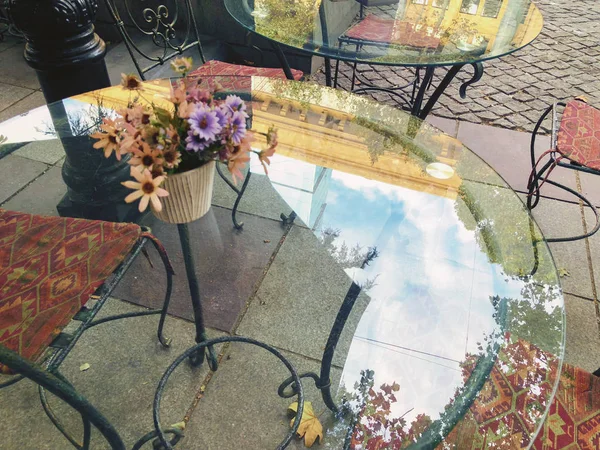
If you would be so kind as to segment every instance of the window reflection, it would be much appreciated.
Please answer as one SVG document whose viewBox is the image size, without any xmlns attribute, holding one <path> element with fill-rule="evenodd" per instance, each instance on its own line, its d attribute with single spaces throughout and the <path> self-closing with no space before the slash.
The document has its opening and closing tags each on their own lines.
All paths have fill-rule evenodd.
<svg viewBox="0 0 600 450">
<path fill-rule="evenodd" d="M 463 0 L 461 5 L 460 12 L 474 15 L 476 14 L 479 6 L 480 0 Z"/>
<path fill-rule="evenodd" d="M 428 4 L 428 0 L 412 0 L 412 3 L 415 4 L 426 5 Z"/>
<path fill-rule="evenodd" d="M 432 6 L 436 8 L 439 8 L 448 9 L 449 1 L 451 0 L 432 0 Z"/>
<path fill-rule="evenodd" d="M 486 0 L 483 6 L 483 10 L 482 15 L 484 17 L 496 18 L 498 15 L 502 5 L 503 0 Z"/>
</svg>

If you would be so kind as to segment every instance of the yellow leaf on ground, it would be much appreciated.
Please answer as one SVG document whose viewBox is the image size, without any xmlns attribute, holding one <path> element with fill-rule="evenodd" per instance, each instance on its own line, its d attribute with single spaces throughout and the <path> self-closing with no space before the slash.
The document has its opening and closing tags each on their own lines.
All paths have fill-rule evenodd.
<svg viewBox="0 0 600 450">
<path fill-rule="evenodd" d="M 558 271 L 559 277 L 563 278 L 566 277 L 570 277 L 570 275 L 569 271 L 565 268 L 559 268 Z"/>
<path fill-rule="evenodd" d="M 300 438 L 304 437 L 304 442 L 306 447 L 310 448 L 319 437 L 319 445 L 323 440 L 323 427 L 313 410 L 312 403 L 310 402 L 305 402 L 302 416 L 299 428 L 298 428 L 297 433 Z M 287 408 L 297 414 L 298 402 L 294 402 Z M 290 422 L 290 426 L 293 426 L 295 419 L 294 417 Z"/>
</svg>

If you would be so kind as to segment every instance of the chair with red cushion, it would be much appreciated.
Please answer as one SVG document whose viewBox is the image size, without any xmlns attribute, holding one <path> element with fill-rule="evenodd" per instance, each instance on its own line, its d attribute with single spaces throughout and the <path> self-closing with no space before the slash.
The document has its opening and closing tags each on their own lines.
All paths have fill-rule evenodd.
<svg viewBox="0 0 600 450">
<path fill-rule="evenodd" d="M 117 436 L 105 420 L 60 374 L 60 366 L 83 332 L 91 327 L 117 319 L 152 314 L 160 315 L 157 338 L 167 348 L 169 344 L 162 331 L 171 295 L 173 269 L 161 244 L 148 230 L 131 223 L 117 223 L 70 218 L 42 216 L 0 209 L 0 388 L 5 388 L 27 377 L 40 385 L 40 394 L 44 409 L 54 424 L 60 423 L 45 402 L 46 389 L 63 399 L 81 413 L 88 432 L 90 424 L 96 426 L 109 441 L 112 448 L 119 448 Z M 147 242 L 151 242 L 159 252 L 167 273 L 165 298 L 162 309 L 135 312 L 95 319 L 96 315 L 106 302 L 115 287 Z M 61 332 L 72 320 L 81 323 L 74 332 L 68 334 Z M 59 426 L 59 430 L 72 442 L 78 441 Z"/>
<path fill-rule="evenodd" d="M 254 76 L 273 77 L 285 79 L 286 75 L 282 69 L 278 69 L 232 64 L 221 61 L 206 61 L 191 2 L 179 0 L 167 0 L 164 5 L 157 6 L 155 10 L 144 5 L 137 11 L 131 10 L 127 1 L 119 2 L 121 10 L 113 0 L 104 0 L 107 8 L 129 52 L 141 79 L 145 80 L 146 73 L 166 63 L 187 51 L 195 49 L 202 63 L 192 74 L 204 76 Z M 154 44 L 150 53 L 131 37 L 128 28 L 148 37 L 148 42 Z M 299 80 L 304 76 L 300 70 L 291 70 L 294 80 Z M 140 57 L 151 62 L 147 67 L 142 67 L 139 61 Z M 121 17 L 120 11 L 124 11 L 125 21 Z"/>
<path fill-rule="evenodd" d="M 360 5 L 360 11 L 358 21 L 350 26 L 338 39 L 340 48 L 343 44 L 355 45 L 357 53 L 364 46 L 386 47 L 392 45 L 399 45 L 417 48 L 426 48 L 433 51 L 438 48 L 440 39 L 429 35 L 424 30 L 416 29 L 414 23 L 398 20 L 394 18 L 381 17 L 373 13 L 365 14 L 365 8 L 373 6 L 384 6 L 398 3 L 398 0 L 356 0 Z M 358 62 L 351 63 L 352 68 L 351 91 L 358 93 L 373 91 L 382 91 L 396 96 L 409 105 L 415 98 L 417 85 L 420 81 L 420 69 L 416 67 L 414 78 L 407 84 L 403 86 L 391 86 L 385 87 L 377 86 L 357 76 L 357 70 Z M 337 87 L 340 63 L 339 59 L 336 63 L 332 86 Z M 411 100 L 407 100 L 402 91 L 409 86 L 413 87 Z M 361 88 L 355 89 L 358 80 L 361 84 Z"/>
<path fill-rule="evenodd" d="M 531 145 L 531 159 L 532 169 L 528 182 L 527 208 L 532 209 L 540 202 L 540 190 L 545 183 L 558 187 L 572 194 L 590 208 L 596 219 L 596 223 L 591 230 L 582 235 L 559 238 L 547 238 L 547 242 L 558 242 L 571 241 L 588 237 L 597 232 L 600 227 L 600 219 L 596 208 L 591 201 L 575 190 L 550 179 L 550 176 L 557 167 L 570 169 L 595 175 L 600 175 L 600 111 L 579 98 L 565 103 L 559 102 L 547 108 L 537 123 L 532 134 Z M 536 136 L 543 122 L 550 113 L 552 113 L 551 138 L 551 148 L 536 158 L 535 149 Z M 559 108 L 564 108 L 559 120 Z"/>
</svg>

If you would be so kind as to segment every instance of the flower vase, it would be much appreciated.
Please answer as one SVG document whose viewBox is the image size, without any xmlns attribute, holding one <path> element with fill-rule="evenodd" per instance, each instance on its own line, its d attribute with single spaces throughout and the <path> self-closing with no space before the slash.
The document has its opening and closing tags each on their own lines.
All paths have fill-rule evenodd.
<svg viewBox="0 0 600 450">
<path fill-rule="evenodd" d="M 153 210 L 154 215 L 163 221 L 176 224 L 187 223 L 194 221 L 202 217 L 209 211 L 212 201 L 215 167 L 215 161 L 211 161 L 203 165 L 190 171 L 169 175 L 166 179 L 162 187 L 168 191 L 169 195 L 161 198 L 162 208 L 160 212 Z"/>
</svg>

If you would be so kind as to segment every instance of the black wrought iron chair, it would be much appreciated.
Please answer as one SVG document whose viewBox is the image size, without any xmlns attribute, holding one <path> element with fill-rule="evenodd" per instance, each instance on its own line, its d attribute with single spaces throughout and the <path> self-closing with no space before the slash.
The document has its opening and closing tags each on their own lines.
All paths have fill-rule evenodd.
<svg viewBox="0 0 600 450">
<path fill-rule="evenodd" d="M 558 167 L 574 170 L 595 175 L 600 175 L 600 111 L 580 99 L 574 99 L 567 103 L 558 102 L 547 108 L 538 121 L 532 133 L 531 146 L 531 159 L 532 169 L 528 182 L 527 206 L 530 210 L 536 207 L 540 200 L 540 189 L 546 183 L 560 188 L 570 193 L 586 205 L 593 212 L 596 222 L 592 229 L 588 231 L 586 226 L 584 234 L 570 237 L 546 238 L 547 242 L 559 242 L 572 241 L 589 237 L 596 233 L 600 227 L 600 219 L 596 206 L 581 193 L 549 178 L 554 169 Z M 535 146 L 536 137 L 545 119 L 552 112 L 551 137 L 551 147 L 536 159 Z M 558 108 L 564 108 L 559 122 Z M 545 163 L 541 164 L 544 159 L 547 159 Z"/>
<path fill-rule="evenodd" d="M 85 330 L 117 319 L 159 314 L 158 339 L 164 347 L 169 347 L 169 340 L 163 336 L 163 328 L 171 295 L 173 270 L 162 245 L 148 230 L 131 223 L 118 223 L 57 217 L 47 217 L 0 209 L 0 388 L 7 388 L 27 377 L 38 385 L 42 406 L 51 421 L 75 448 L 89 448 L 92 425 L 98 429 L 113 449 L 125 449 L 118 434 L 108 420 L 79 393 L 75 389 L 60 372 L 60 366 Z M 119 281 L 148 242 L 152 243 L 159 252 L 166 271 L 166 292 L 162 309 L 138 311 L 95 319 Z M 80 440 L 67 431 L 48 405 L 46 390 L 61 398 L 79 413 L 83 422 L 83 436 Z M 135 449 L 158 436 L 157 432 L 151 432 L 137 442 Z M 61 332 L 73 320 L 81 323 L 72 334 Z M 179 440 L 182 434 L 180 429 L 171 429 L 164 432 L 174 435 L 172 442 Z"/>
<path fill-rule="evenodd" d="M 138 3 L 137 10 L 130 7 L 129 0 L 122 0 L 118 2 L 119 8 L 114 0 L 104 0 L 107 8 L 123 40 L 141 78 L 145 80 L 148 72 L 191 49 L 196 50 L 202 64 L 192 74 L 201 76 L 212 75 L 227 76 L 236 75 L 286 78 L 284 71 L 280 69 L 238 65 L 216 60 L 210 61 L 208 66 L 204 68 L 206 61 L 191 0 L 165 0 L 154 8 L 150 7 L 141 8 Z M 159 54 L 150 54 L 142 50 L 137 42 L 132 37 L 128 29 L 134 30 L 151 40 Z M 300 80 L 304 74 L 300 71 L 292 69 L 291 74 L 293 79 Z M 139 62 L 144 59 L 149 61 L 149 66 L 143 67 Z"/>
</svg>

